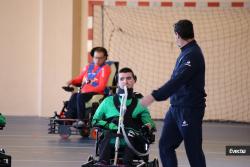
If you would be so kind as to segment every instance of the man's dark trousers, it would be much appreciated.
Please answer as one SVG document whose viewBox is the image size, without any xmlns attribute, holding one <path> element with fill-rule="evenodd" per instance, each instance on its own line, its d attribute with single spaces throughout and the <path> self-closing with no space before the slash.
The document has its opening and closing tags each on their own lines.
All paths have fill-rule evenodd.
<svg viewBox="0 0 250 167">
<path fill-rule="evenodd" d="M 202 122 L 204 114 L 204 107 L 199 108 L 183 107 L 175 107 L 171 106 L 165 117 L 164 124 L 159 144 L 160 155 L 163 167 L 177 167 L 177 160 L 175 150 L 181 143 L 183 140 L 185 147 L 187 156 L 191 167 L 206 167 L 205 157 L 202 148 Z"/>
</svg>

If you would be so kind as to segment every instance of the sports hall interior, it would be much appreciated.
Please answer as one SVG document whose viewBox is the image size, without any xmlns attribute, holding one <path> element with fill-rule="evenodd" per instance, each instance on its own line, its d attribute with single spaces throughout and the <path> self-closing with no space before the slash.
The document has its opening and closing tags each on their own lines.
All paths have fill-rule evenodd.
<svg viewBox="0 0 250 167">
<path fill-rule="evenodd" d="M 83 67 L 91 61 L 89 53 L 94 46 L 103 46 L 109 51 L 109 60 L 119 62 L 119 68 L 126 67 L 131 67 L 139 79 L 135 86 L 136 91 L 146 95 L 166 82 L 170 77 L 180 51 L 174 42 L 173 29 L 173 24 L 180 19 L 191 19 L 194 25 L 195 38 L 202 49 L 206 63 L 206 108 L 203 126 L 203 147 L 208 167 L 249 167 L 250 161 L 249 156 L 226 156 L 226 146 L 250 146 L 250 47 L 249 43 L 250 35 L 250 0 L 0 0 L 0 54 L 1 58 L 0 65 L 0 111 L 7 119 L 6 125 L 0 132 L 0 148 L 4 148 L 5 152 L 12 157 L 12 167 L 70 167 L 79 167 L 88 160 L 89 155 L 94 155 L 95 149 L 95 141 L 90 137 L 83 138 L 79 135 L 72 135 L 67 139 L 63 139 L 57 134 L 48 134 L 48 128 L 49 119 L 55 111 L 60 111 L 63 105 L 63 101 L 68 100 L 71 94 L 62 90 L 66 82 L 79 74 Z M 164 117 L 170 105 L 168 100 L 163 102 L 155 103 L 149 107 L 150 112 L 157 125 L 156 140 L 150 151 L 150 158 L 159 157 L 159 141 Z M 177 150 L 177 156 L 180 167 L 188 167 L 189 165 L 183 144 Z"/>
</svg>

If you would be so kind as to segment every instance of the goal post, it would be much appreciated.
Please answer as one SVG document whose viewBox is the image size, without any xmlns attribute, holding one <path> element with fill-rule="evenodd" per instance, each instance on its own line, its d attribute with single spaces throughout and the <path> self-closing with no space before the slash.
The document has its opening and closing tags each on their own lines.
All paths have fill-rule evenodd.
<svg viewBox="0 0 250 167">
<path fill-rule="evenodd" d="M 138 81 L 135 86 L 136 91 L 140 92 L 145 95 L 156 89 L 167 81 L 170 77 L 180 50 L 176 45 L 174 41 L 173 30 L 173 24 L 180 19 L 189 19 L 194 23 L 195 38 L 202 49 L 205 57 L 206 65 L 206 80 L 207 104 L 205 116 L 205 120 L 233 121 L 238 122 L 246 122 L 250 123 L 250 47 L 249 43 L 250 35 L 250 5 L 246 2 L 228 2 L 230 1 L 212 2 L 201 1 L 193 2 L 188 1 L 186 2 L 175 1 L 171 2 L 161 1 L 100 1 L 98 5 L 93 5 L 92 36 L 92 46 L 102 45 L 109 50 L 109 60 L 120 61 L 120 67 L 128 66 L 133 69 L 138 77 Z M 169 101 L 154 103 L 150 108 L 152 117 L 156 119 L 163 119 L 169 105 Z"/>
</svg>

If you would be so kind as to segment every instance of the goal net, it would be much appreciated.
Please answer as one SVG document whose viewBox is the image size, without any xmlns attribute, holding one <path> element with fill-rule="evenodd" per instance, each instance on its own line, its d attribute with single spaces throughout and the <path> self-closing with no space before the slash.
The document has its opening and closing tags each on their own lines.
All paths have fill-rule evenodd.
<svg viewBox="0 0 250 167">
<path fill-rule="evenodd" d="M 132 68 L 138 77 L 138 81 L 135 86 L 135 90 L 145 95 L 164 84 L 170 77 L 180 50 L 176 45 L 174 41 L 173 30 L 173 24 L 180 19 L 189 19 L 194 23 L 195 38 L 202 49 L 205 57 L 206 65 L 206 80 L 207 104 L 205 116 L 205 120 L 235 121 L 238 122 L 250 122 L 250 47 L 249 43 L 250 35 L 250 10 L 245 8 L 238 9 L 230 8 L 175 8 L 153 7 L 132 7 L 94 6 L 93 31 L 93 46 L 101 45 L 108 49 L 111 60 L 120 61 L 120 68 L 127 66 Z M 163 119 L 169 106 L 169 101 L 154 103 L 150 108 L 153 119 Z"/>
</svg>

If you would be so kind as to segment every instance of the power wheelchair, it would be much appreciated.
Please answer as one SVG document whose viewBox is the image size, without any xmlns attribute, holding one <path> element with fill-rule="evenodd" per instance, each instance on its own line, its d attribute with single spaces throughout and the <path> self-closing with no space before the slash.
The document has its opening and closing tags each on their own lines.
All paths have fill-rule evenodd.
<svg viewBox="0 0 250 167">
<path fill-rule="evenodd" d="M 5 152 L 5 150 L 1 148 L 0 149 L 0 167 L 11 167 L 11 157 L 10 155 L 6 155 Z M 2 129 L 4 128 L 6 123 L 5 120 L 5 116 L 4 118 L 0 112 L 0 130 L 4 130 Z"/>
<path fill-rule="evenodd" d="M 120 106 L 119 117 L 114 117 L 110 120 L 105 120 L 109 123 L 113 123 L 118 125 L 117 130 L 113 130 L 107 129 L 107 125 L 95 125 L 99 127 L 95 127 L 96 135 L 95 157 L 90 155 L 86 163 L 80 167 L 115 167 L 127 166 L 136 167 L 158 167 L 159 165 L 157 157 L 153 161 L 149 161 L 149 149 L 150 145 L 155 141 L 155 137 L 154 133 L 157 129 L 152 129 L 147 126 L 142 124 L 142 122 L 138 121 L 138 125 L 142 128 L 136 128 L 137 130 L 131 128 L 125 127 L 124 122 L 124 118 L 130 118 L 125 116 L 127 109 L 126 103 L 128 94 L 126 85 L 124 88 L 124 94 L 120 94 L 122 97 Z M 105 156 L 105 163 L 98 161 L 99 152 L 101 152 L 100 146 L 105 146 L 102 149 L 102 156 Z M 115 138 L 115 144 L 109 143 Z M 122 138 L 124 142 L 123 147 L 120 142 Z M 109 149 L 114 149 L 114 155 L 109 154 L 113 152 Z M 130 155 L 129 159 L 126 153 Z M 125 163 L 125 159 L 127 159 L 127 163 Z M 98 134 L 102 131 L 101 135 Z M 115 158 L 109 158 L 113 156 Z"/>
<path fill-rule="evenodd" d="M 149 161 L 149 152 L 150 144 L 154 143 L 155 138 L 154 134 L 155 130 L 154 129 L 150 130 L 146 128 L 142 127 L 141 133 L 140 134 L 142 135 L 140 141 L 144 141 L 140 143 L 144 144 L 144 150 L 139 150 L 142 151 L 141 155 L 135 155 L 133 159 L 132 166 L 133 167 L 159 167 L 159 163 L 157 158 L 155 158 L 151 161 Z M 82 167 L 120 167 L 124 166 L 123 160 L 122 158 L 124 154 L 124 147 L 119 148 L 118 158 L 117 160 L 117 164 L 114 164 L 115 158 L 111 158 L 108 163 L 109 164 L 100 164 L 98 160 L 99 158 L 99 154 L 100 144 L 103 139 L 103 135 L 106 131 L 104 130 L 99 127 L 95 127 L 96 136 L 95 149 L 95 156 L 90 155 L 87 160 L 88 161 L 81 166 Z M 113 148 L 114 150 L 114 154 L 111 154 L 111 157 L 115 157 L 115 148 Z M 125 140 L 126 143 L 130 145 L 131 147 L 131 143 L 127 143 L 128 141 Z M 134 149 L 138 152 L 135 148 L 132 149 Z M 132 145 L 132 147 L 136 147 L 134 146 Z M 122 135 L 119 136 L 122 137 Z"/>
<path fill-rule="evenodd" d="M 63 139 L 67 139 L 68 137 L 72 135 L 76 135 L 80 134 L 83 137 L 87 137 L 90 135 L 91 131 L 91 119 L 102 100 L 109 95 L 115 92 L 116 88 L 116 78 L 118 71 L 119 66 L 119 62 L 110 61 L 106 61 L 106 65 L 107 64 L 110 66 L 111 70 L 111 74 L 110 74 L 106 89 L 105 88 L 104 95 L 100 94 L 97 94 L 92 97 L 89 101 L 85 103 L 86 106 L 84 123 L 82 127 L 78 128 L 73 126 L 73 124 L 78 120 L 76 119 L 70 119 L 65 117 L 65 113 L 69 110 L 67 108 L 68 104 L 68 100 L 63 102 L 63 106 L 60 112 L 54 111 L 54 116 L 50 117 L 49 122 L 49 126 L 48 133 L 51 134 L 59 134 Z M 63 89 L 68 92 L 74 92 L 75 87 L 69 86 L 64 86 Z M 81 85 L 77 85 L 78 89 L 79 92 Z"/>
</svg>

